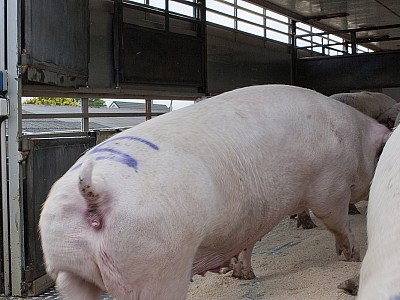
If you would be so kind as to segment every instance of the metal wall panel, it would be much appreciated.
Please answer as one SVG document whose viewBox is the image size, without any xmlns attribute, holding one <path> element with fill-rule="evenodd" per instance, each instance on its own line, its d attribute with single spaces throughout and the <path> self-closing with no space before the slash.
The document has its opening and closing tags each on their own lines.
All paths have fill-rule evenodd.
<svg viewBox="0 0 400 300">
<path fill-rule="evenodd" d="M 96 136 L 80 137 L 55 137 L 33 138 L 25 137 L 23 145 L 23 152 L 27 154 L 24 166 L 24 217 L 25 265 L 26 269 L 25 276 L 25 282 L 28 284 L 46 273 L 39 239 L 38 224 L 41 207 L 53 183 L 59 178 L 68 170 L 84 151 L 94 146 L 96 142 Z"/>
<path fill-rule="evenodd" d="M 297 60 L 297 68 L 296 85 L 310 88 L 329 95 L 334 93 L 350 91 L 351 90 L 376 89 L 395 87 L 400 87 L 400 52 L 391 52 L 389 53 L 374 53 L 358 55 L 317 58 L 306 58 Z"/>
<path fill-rule="evenodd" d="M 208 89 L 211 94 L 216 94 L 237 88 L 246 86 L 272 83 L 291 84 L 291 55 L 289 51 L 290 46 L 285 44 L 266 40 L 258 37 L 223 28 L 209 26 L 207 43 L 208 49 L 208 68 Z"/>
<path fill-rule="evenodd" d="M 56 85 L 73 87 L 86 86 L 88 71 L 89 31 L 89 0 L 70 0 L 66 1 L 58 0 L 26 0 L 24 3 L 24 14 L 22 54 L 22 64 L 28 67 L 23 80 Z"/>
<path fill-rule="evenodd" d="M 113 2 L 105 1 L 90 1 L 90 58 L 88 67 L 89 71 L 88 86 L 92 88 L 111 88 L 115 87 L 114 80 L 113 49 Z"/>
<path fill-rule="evenodd" d="M 202 56 L 202 41 L 200 38 L 186 35 L 182 35 L 149 29 L 129 24 L 124 24 L 123 31 L 123 39 L 124 43 L 122 63 L 121 67 L 122 71 L 122 83 L 139 83 L 171 85 L 177 85 L 203 87 L 203 82 L 202 65 L 203 61 Z"/>
</svg>

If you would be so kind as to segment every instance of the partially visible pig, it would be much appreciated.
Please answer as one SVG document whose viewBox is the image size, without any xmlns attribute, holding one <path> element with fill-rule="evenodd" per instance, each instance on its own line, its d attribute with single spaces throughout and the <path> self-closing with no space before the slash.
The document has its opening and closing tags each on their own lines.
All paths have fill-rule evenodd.
<svg viewBox="0 0 400 300">
<path fill-rule="evenodd" d="M 332 94 L 330 97 L 338 101 L 346 104 L 377 120 L 391 129 L 393 128 L 397 115 L 400 111 L 400 104 L 397 104 L 396 100 L 382 93 L 365 91 L 360 92 Z M 297 226 L 306 229 L 310 229 L 316 227 L 311 218 L 308 210 L 298 213 Z M 349 204 L 349 214 L 354 215 L 360 213 L 354 204 Z"/>
<path fill-rule="evenodd" d="M 377 120 L 379 116 L 390 108 L 398 102 L 392 98 L 382 93 L 365 91 L 361 92 L 347 93 L 342 93 L 331 95 L 330 97 L 336 100 L 351 106 L 355 108 L 365 114 Z"/>
<path fill-rule="evenodd" d="M 400 112 L 397 116 L 396 120 L 395 121 L 394 128 L 398 127 L 398 126 L 400 123 Z"/>
<path fill-rule="evenodd" d="M 368 206 L 367 219 L 368 249 L 362 263 L 360 274 L 360 282 L 358 294 L 358 299 L 366 300 L 370 299 L 377 300 L 400 299 L 400 226 L 398 219 L 400 211 L 400 129 L 396 129 L 388 141 L 381 156 L 372 182 Z"/>
<path fill-rule="evenodd" d="M 349 202 L 357 202 L 367 195 L 380 150 L 390 132 L 386 127 L 352 108 L 313 91 L 301 88 L 281 85 L 267 85 L 238 89 L 158 117 L 116 135 L 93 148 L 78 160 L 65 175 L 54 184 L 43 207 L 39 225 L 47 272 L 56 280 L 58 290 L 68 299 L 96 299 L 105 290 L 118 299 L 145 299 L 181 300 L 186 298 L 189 281 L 193 275 L 217 270 L 230 264 L 233 257 L 239 257 L 233 263 L 248 271 L 251 267 L 249 259 L 253 245 L 285 217 L 310 207 L 335 236 L 337 254 L 343 253 L 347 260 L 360 260 L 359 247 L 350 229 L 347 213 Z"/>
<path fill-rule="evenodd" d="M 396 119 L 400 112 L 400 103 L 397 103 L 385 111 L 377 118 L 378 122 L 379 122 L 388 126 L 388 128 L 393 129 L 391 128 L 395 127 Z"/>
</svg>

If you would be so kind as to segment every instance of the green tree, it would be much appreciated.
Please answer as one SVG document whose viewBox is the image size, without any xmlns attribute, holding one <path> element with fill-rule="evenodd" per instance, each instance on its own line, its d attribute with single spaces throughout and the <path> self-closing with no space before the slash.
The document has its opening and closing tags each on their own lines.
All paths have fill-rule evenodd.
<svg viewBox="0 0 400 300">
<path fill-rule="evenodd" d="M 55 97 L 51 98 L 43 97 L 37 97 L 29 99 L 23 103 L 26 104 L 32 104 L 41 105 L 39 104 L 46 105 L 52 105 L 71 106 L 80 106 L 80 104 L 75 100 L 77 99 L 69 98 L 65 98 Z"/>
<path fill-rule="evenodd" d="M 88 102 L 88 106 L 91 107 L 106 107 L 106 102 L 104 100 L 96 98 L 89 98 Z"/>
</svg>

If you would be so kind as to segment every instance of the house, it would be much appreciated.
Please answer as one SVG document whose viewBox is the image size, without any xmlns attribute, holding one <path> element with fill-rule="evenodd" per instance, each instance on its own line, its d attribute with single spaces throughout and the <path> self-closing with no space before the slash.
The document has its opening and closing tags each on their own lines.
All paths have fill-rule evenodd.
<svg viewBox="0 0 400 300">
<path fill-rule="evenodd" d="M 145 112 L 145 104 L 143 103 L 132 102 L 122 101 L 113 101 L 109 106 L 109 108 L 130 109 L 135 111 L 136 112 Z M 164 112 L 168 112 L 169 108 L 165 105 L 161 104 L 156 104 L 152 103 L 151 110 L 153 112 L 161 113 Z"/>
</svg>

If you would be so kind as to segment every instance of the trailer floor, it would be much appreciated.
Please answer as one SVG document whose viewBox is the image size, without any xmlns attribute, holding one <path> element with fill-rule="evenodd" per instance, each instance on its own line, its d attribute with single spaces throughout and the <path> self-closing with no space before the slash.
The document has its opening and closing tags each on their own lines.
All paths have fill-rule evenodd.
<svg viewBox="0 0 400 300">
<path fill-rule="evenodd" d="M 296 227 L 296 220 L 286 218 L 257 244 L 253 252 L 252 261 L 253 269 L 256 275 L 255 280 L 239 280 L 231 277 L 229 273 L 224 275 L 208 273 L 204 277 L 195 276 L 190 284 L 187 300 L 305 300 L 319 300 L 324 299 L 335 300 L 356 300 L 353 297 L 336 288 L 341 282 L 355 275 L 359 270 L 360 262 L 346 262 L 343 258 L 336 255 L 333 235 L 329 232 L 319 220 L 312 216 L 318 227 L 310 230 L 305 230 Z M 360 246 L 362 258 L 365 254 L 367 242 L 366 229 L 366 218 L 367 202 L 363 201 L 357 204 L 362 215 L 349 215 L 352 230 Z M 62 299 L 53 288 L 39 296 L 27 298 L 34 300 L 49 299 Z M 113 298 L 105 294 L 101 299 L 106 300 Z M 0 297 L 0 299 L 17 299 Z"/>
</svg>

